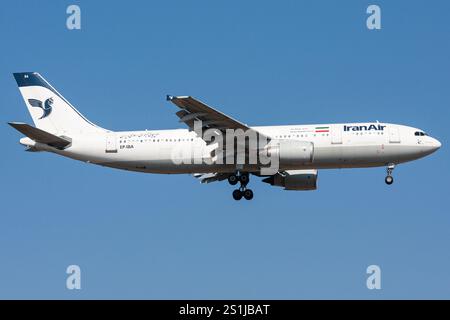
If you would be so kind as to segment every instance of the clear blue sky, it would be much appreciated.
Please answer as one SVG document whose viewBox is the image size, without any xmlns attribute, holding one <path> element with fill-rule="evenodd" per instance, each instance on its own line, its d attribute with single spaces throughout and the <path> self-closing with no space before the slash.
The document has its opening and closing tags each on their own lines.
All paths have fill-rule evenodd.
<svg viewBox="0 0 450 320">
<path fill-rule="evenodd" d="M 265 299 L 330 298 L 450 298 L 449 122 L 450 110 L 450 51 L 448 14 L 450 5 L 447 1 L 46 1 L 2 1 L 0 15 L 1 55 L 0 66 L 2 146 L 0 200 L 0 298 L 257 298 Z M 202 185 L 189 175 L 172 176 L 131 173 L 94 166 L 44 153 L 26 153 L 18 143 L 20 134 L 5 124 L 8 120 L 32 122 L 11 73 L 20 71 L 39 71 L 88 118 L 106 128 L 117 130 L 180 128 L 174 106 L 164 100 L 166 94 L 195 96 L 250 125 L 345 122 L 378 120 L 420 127 L 443 142 L 443 148 L 428 158 L 399 166 L 395 171 L 395 184 L 389 187 L 384 184 L 385 168 L 320 171 L 317 192 L 286 192 L 253 179 L 254 200 L 236 202 L 231 199 L 232 187 L 225 183 Z M 369 31 L 366 27 L 366 7 L 374 2 L 382 7 L 382 31 Z M 69 291 L 65 287 L 67 265 L 78 264 L 82 270 L 82 291 Z M 66 7 L 75 2 L 82 9 L 82 30 L 66 30 Z M 366 268 L 373 263 L 382 268 L 382 291 L 366 289 Z"/>
</svg>

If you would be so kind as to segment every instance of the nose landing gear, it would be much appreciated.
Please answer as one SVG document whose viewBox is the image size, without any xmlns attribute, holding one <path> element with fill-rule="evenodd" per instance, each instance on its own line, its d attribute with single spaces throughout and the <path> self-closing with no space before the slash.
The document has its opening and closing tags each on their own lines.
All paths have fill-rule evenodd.
<svg viewBox="0 0 450 320">
<path fill-rule="evenodd" d="M 228 182 L 232 185 L 236 185 L 240 181 L 240 185 L 239 189 L 234 190 L 232 194 L 234 200 L 241 200 L 243 196 L 246 200 L 252 200 L 254 195 L 252 190 L 246 187 L 249 182 L 249 174 L 247 173 L 243 173 L 243 174 L 238 172 L 236 175 L 232 175 L 228 178 Z"/>
<path fill-rule="evenodd" d="M 395 164 L 389 164 L 387 168 L 387 175 L 385 179 L 385 183 L 388 185 L 391 185 L 394 181 L 394 177 L 393 179 L 392 173 L 395 167 Z"/>
</svg>

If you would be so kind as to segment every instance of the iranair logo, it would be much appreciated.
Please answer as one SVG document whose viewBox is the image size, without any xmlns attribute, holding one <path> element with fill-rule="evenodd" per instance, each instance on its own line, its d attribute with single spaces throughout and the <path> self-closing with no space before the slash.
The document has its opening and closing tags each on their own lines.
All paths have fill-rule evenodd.
<svg viewBox="0 0 450 320">
<path fill-rule="evenodd" d="M 350 126 L 344 125 L 344 131 L 384 131 L 384 129 L 386 126 L 378 124 L 370 124 L 372 125 L 368 125 Z"/>
<path fill-rule="evenodd" d="M 46 117 L 51 114 L 53 102 L 53 98 L 47 98 L 44 103 L 42 101 L 35 99 L 28 99 L 28 101 L 32 107 L 35 107 L 40 108 L 43 110 L 43 114 L 42 115 L 39 119 L 42 119 Z"/>
</svg>

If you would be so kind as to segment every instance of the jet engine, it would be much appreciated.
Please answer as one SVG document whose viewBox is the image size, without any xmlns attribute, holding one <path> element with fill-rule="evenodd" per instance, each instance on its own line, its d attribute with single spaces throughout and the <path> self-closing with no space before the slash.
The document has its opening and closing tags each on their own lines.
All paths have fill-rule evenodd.
<svg viewBox="0 0 450 320">
<path fill-rule="evenodd" d="M 314 169 L 310 170 L 290 170 L 279 173 L 264 179 L 262 181 L 270 184 L 276 186 L 284 187 L 285 190 L 317 190 L 317 185 L 318 171 Z"/>
<path fill-rule="evenodd" d="M 308 164 L 312 163 L 314 154 L 314 148 L 313 143 L 305 141 L 285 140 L 277 140 L 271 142 L 268 146 L 268 154 L 271 158 L 278 157 L 280 166 L 291 165 Z"/>
</svg>

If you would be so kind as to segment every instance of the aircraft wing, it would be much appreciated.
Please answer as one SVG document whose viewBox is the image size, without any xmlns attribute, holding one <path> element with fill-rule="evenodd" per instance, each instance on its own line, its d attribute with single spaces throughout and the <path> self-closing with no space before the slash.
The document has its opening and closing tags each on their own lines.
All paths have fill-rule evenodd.
<svg viewBox="0 0 450 320">
<path fill-rule="evenodd" d="M 172 96 L 168 95 L 167 100 L 172 102 L 181 109 L 175 114 L 181 119 L 179 121 L 186 124 L 192 132 L 201 128 L 195 128 L 195 121 L 201 121 L 202 135 L 205 130 L 212 129 L 214 134 L 226 138 L 223 142 L 221 150 L 217 149 L 215 154 L 217 158 L 226 161 L 230 156 L 242 159 L 246 159 L 251 155 L 258 152 L 268 144 L 271 139 L 243 123 L 230 117 L 219 111 L 190 96 Z M 204 183 L 215 181 L 220 181 L 226 179 L 230 175 L 214 174 L 214 176 L 203 176 L 199 179 Z M 231 133 L 237 138 L 236 146 L 228 148 L 226 144 L 227 139 L 227 129 L 238 130 Z M 205 141 L 208 146 L 216 143 L 216 138 L 210 140 L 206 139 Z M 247 142 L 248 138 L 257 140 L 252 140 L 253 143 Z"/>
<path fill-rule="evenodd" d="M 172 96 L 168 95 L 166 99 L 182 109 L 175 114 L 181 119 L 179 121 L 184 123 L 188 126 L 190 130 L 194 130 L 194 121 L 201 120 L 203 129 L 217 129 L 224 132 L 227 129 L 242 129 L 244 132 L 248 130 L 253 130 L 245 124 L 232 118 L 194 98 L 189 96 Z M 261 138 L 262 134 L 258 133 Z"/>
</svg>

